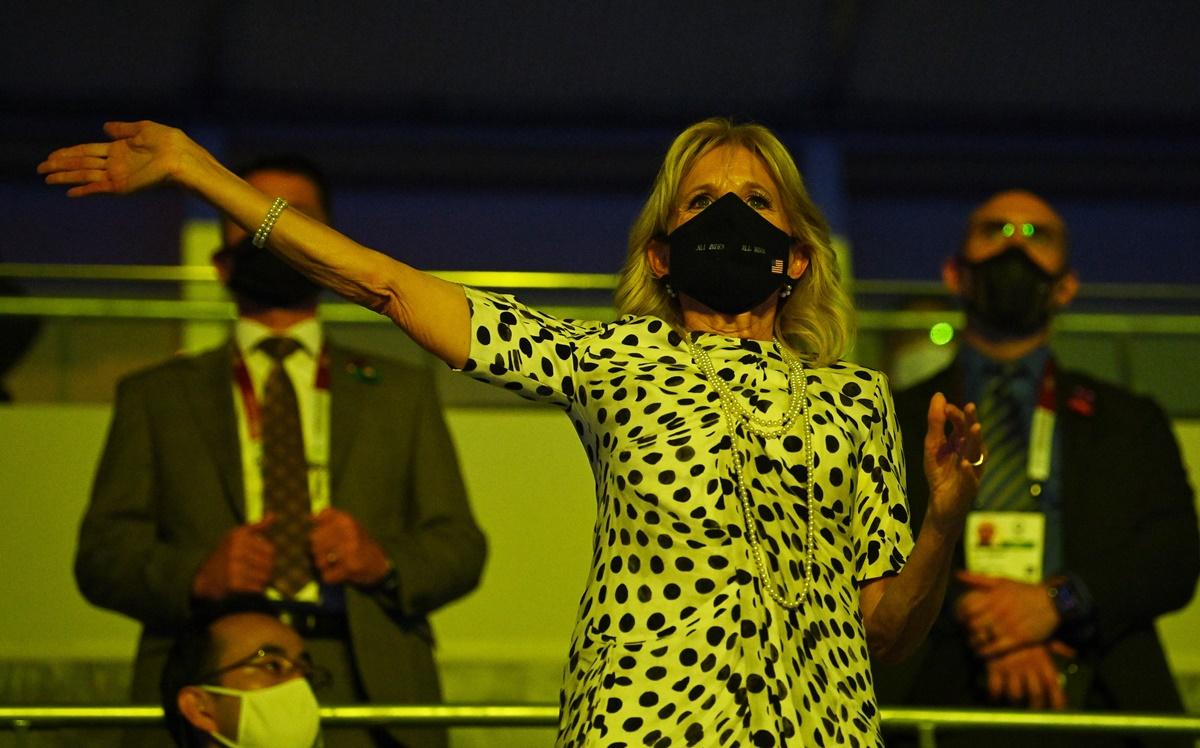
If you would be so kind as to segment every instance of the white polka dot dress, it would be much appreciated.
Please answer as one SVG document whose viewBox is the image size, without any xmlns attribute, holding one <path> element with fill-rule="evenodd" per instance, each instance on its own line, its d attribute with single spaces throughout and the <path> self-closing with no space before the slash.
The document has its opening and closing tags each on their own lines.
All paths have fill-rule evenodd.
<svg viewBox="0 0 1200 748">
<path fill-rule="evenodd" d="M 685 341 L 661 319 L 631 316 L 609 324 L 560 321 L 524 307 L 510 297 L 466 289 L 472 312 L 472 349 L 465 370 L 469 375 L 564 409 L 574 424 L 595 473 L 597 508 L 592 567 L 580 606 L 562 690 L 558 746 L 879 746 L 877 712 L 859 607 L 858 584 L 900 571 L 911 547 L 901 445 L 886 381 L 880 373 L 848 364 L 807 370 L 809 416 L 813 431 L 815 538 L 811 589 L 802 608 L 789 612 L 763 594 L 738 496 L 729 433 L 716 391 L 706 382 Z M 737 427 L 736 440 L 771 583 L 786 601 L 802 591 L 807 531 L 807 472 L 802 418 L 789 433 L 768 438 Z M 766 420 L 783 417 L 788 401 L 788 366 L 773 343 L 705 334 L 694 337 L 734 394 Z"/>
</svg>

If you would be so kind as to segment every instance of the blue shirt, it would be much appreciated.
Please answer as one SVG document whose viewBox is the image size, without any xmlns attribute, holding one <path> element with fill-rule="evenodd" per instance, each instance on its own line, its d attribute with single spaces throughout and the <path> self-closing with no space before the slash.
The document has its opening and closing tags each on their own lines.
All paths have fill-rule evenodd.
<svg viewBox="0 0 1200 748">
<path fill-rule="evenodd" d="M 1011 395 L 1016 403 L 1023 433 L 1029 434 L 1034 411 L 1038 404 L 1042 375 L 1051 359 L 1049 347 L 1041 346 L 1013 362 L 997 362 L 969 346 L 963 346 L 959 359 L 964 378 L 963 393 L 967 402 L 980 403 L 988 380 L 999 374 L 1001 365 L 1015 365 L 1016 370 L 1010 388 Z M 1046 480 L 1041 483 L 1041 491 L 1037 498 L 1040 511 L 1044 514 L 1046 532 L 1043 565 L 1044 576 L 1048 577 L 1063 571 L 1063 547 L 1061 430 L 1056 420 L 1051 446 L 1050 472 Z M 987 424 L 983 424 L 985 441 L 987 436 Z"/>
</svg>

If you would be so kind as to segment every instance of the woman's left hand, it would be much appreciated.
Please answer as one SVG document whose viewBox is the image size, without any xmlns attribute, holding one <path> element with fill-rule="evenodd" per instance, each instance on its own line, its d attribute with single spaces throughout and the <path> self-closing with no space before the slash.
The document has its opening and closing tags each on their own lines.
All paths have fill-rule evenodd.
<svg viewBox="0 0 1200 748">
<path fill-rule="evenodd" d="M 978 491 L 985 455 L 981 430 L 974 404 L 968 404 L 963 410 L 948 402 L 942 393 L 936 393 L 931 400 L 927 417 L 928 428 L 924 444 L 924 467 L 930 491 L 929 506 L 925 522 L 931 522 L 948 533 L 959 534 L 971 503 Z"/>
</svg>

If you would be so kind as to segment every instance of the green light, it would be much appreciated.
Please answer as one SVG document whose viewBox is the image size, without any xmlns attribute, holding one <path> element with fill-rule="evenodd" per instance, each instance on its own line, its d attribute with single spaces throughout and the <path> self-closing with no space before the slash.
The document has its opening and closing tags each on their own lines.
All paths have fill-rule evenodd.
<svg viewBox="0 0 1200 748">
<path fill-rule="evenodd" d="M 1032 237 L 1035 232 L 1035 226 L 1030 223 L 1023 223 L 1022 226 L 1022 234 L 1026 237 Z"/>
<path fill-rule="evenodd" d="M 944 322 L 940 322 L 933 325 L 930 330 L 929 336 L 931 341 L 936 345 L 940 346 L 948 344 L 954 338 L 954 332 L 953 327 L 948 323 Z"/>
<path fill-rule="evenodd" d="M 1015 226 L 1011 223 L 1005 223 L 1001 229 L 1001 232 L 1005 238 L 1010 237 L 1015 233 Z"/>
</svg>

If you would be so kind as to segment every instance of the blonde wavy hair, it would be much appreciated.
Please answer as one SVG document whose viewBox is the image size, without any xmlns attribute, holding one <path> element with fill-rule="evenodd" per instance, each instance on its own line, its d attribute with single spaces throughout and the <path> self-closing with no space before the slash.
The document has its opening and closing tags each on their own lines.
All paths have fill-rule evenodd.
<svg viewBox="0 0 1200 748">
<path fill-rule="evenodd" d="M 854 333 L 854 312 L 849 298 L 841 284 L 840 271 L 826 220 L 811 199 L 789 151 L 767 127 L 752 123 L 735 123 L 725 118 L 710 118 L 686 128 L 671 144 L 645 204 L 630 230 L 626 261 L 620 273 L 614 299 L 618 314 L 648 315 L 664 319 L 684 335 L 683 322 L 678 302 L 668 294 L 664 283 L 652 274 L 647 254 L 650 240 L 666 236 L 681 181 L 699 158 L 718 146 L 730 145 L 742 146 L 759 156 L 770 172 L 780 192 L 781 207 L 788 218 L 800 247 L 810 264 L 779 308 L 774 325 L 775 336 L 816 366 L 825 366 L 840 358 L 849 347 Z"/>
</svg>

